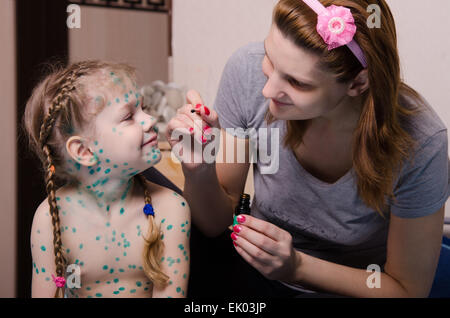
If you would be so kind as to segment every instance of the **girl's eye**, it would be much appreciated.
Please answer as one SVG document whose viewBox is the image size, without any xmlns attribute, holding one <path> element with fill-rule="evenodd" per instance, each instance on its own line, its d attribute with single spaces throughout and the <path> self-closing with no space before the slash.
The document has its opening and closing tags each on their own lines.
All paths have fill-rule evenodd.
<svg viewBox="0 0 450 318">
<path fill-rule="evenodd" d="M 129 113 L 131 114 L 128 114 L 126 118 L 125 117 L 123 121 L 128 121 L 132 119 L 133 118 L 133 114 Z"/>
</svg>

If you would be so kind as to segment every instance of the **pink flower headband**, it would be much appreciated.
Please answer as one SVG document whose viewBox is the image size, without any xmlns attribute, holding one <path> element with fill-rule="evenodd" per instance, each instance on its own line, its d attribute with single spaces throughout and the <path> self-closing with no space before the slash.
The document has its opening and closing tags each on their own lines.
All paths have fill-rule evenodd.
<svg viewBox="0 0 450 318">
<path fill-rule="evenodd" d="M 353 38 L 356 32 L 356 26 L 354 23 L 354 19 L 350 9 L 345 7 L 332 5 L 326 8 L 317 0 L 303 0 L 308 6 L 318 14 L 317 31 L 323 39 L 328 45 L 328 50 L 332 50 L 338 47 L 345 45 L 349 48 L 360 62 L 364 68 L 367 68 L 367 63 L 363 51 Z"/>
</svg>

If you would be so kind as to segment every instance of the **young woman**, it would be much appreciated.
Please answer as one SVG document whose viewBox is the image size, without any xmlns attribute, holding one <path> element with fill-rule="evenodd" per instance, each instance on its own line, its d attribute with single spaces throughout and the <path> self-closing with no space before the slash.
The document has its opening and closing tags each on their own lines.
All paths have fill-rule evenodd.
<svg viewBox="0 0 450 318">
<path fill-rule="evenodd" d="M 267 175 L 263 171 L 265 164 L 259 161 L 253 164 L 255 194 L 251 206 L 251 215 L 241 215 L 231 235 L 236 250 L 242 259 L 261 275 L 263 279 L 239 262 L 228 281 L 237 293 L 252 295 L 292 296 L 315 292 L 354 297 L 428 297 L 439 256 L 443 225 L 444 205 L 449 195 L 447 129 L 428 103 L 401 80 L 395 25 L 389 8 L 384 0 L 376 1 L 381 10 L 381 28 L 369 28 L 367 7 L 373 2 L 365 0 L 280 0 L 274 10 L 272 27 L 264 42 L 247 45 L 236 52 L 228 62 L 224 72 L 213 111 L 201 106 L 199 115 L 191 112 L 192 106 L 202 103 L 198 93 L 190 92 L 188 98 L 191 105 L 186 105 L 169 125 L 168 137 L 174 129 L 192 127 L 200 117 L 208 127 L 221 128 L 225 137 L 227 128 L 268 128 L 268 141 L 274 129 L 279 128 L 279 170 Z M 194 224 L 207 236 L 219 236 L 232 222 L 233 211 L 244 188 L 250 162 L 248 157 L 246 163 L 182 163 L 186 179 L 184 194 L 191 207 Z M 237 133 L 233 138 L 249 147 L 249 138 Z M 373 273 L 373 269 L 380 269 L 379 278 Z M 170 142 L 174 146 L 179 142 L 174 139 Z"/>
</svg>

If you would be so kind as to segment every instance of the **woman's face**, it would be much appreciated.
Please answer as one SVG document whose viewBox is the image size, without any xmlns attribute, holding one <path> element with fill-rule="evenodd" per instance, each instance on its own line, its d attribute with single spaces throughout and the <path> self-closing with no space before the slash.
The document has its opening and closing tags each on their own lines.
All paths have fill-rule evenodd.
<svg viewBox="0 0 450 318">
<path fill-rule="evenodd" d="M 263 95 L 270 100 L 269 110 L 275 118 L 285 120 L 303 120 L 319 118 L 323 118 L 332 120 L 344 115 L 348 106 L 348 98 L 347 91 L 349 84 L 338 83 L 333 75 L 322 70 L 318 67 L 319 57 L 297 46 L 290 40 L 284 37 L 277 27 L 273 25 L 268 36 L 265 41 L 265 49 L 266 53 L 262 65 L 263 71 L 268 80 L 263 90 Z"/>
</svg>

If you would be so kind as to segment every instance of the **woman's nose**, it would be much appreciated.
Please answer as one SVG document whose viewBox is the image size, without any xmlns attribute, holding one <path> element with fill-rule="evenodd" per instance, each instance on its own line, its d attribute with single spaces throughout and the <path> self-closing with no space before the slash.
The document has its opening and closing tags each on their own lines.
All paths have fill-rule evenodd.
<svg viewBox="0 0 450 318">
<path fill-rule="evenodd" d="M 279 99 L 284 93 L 283 94 L 282 88 L 281 81 L 277 78 L 275 74 L 271 74 L 273 75 L 269 76 L 267 81 L 264 87 L 262 92 L 264 97 L 267 99 Z"/>
</svg>

